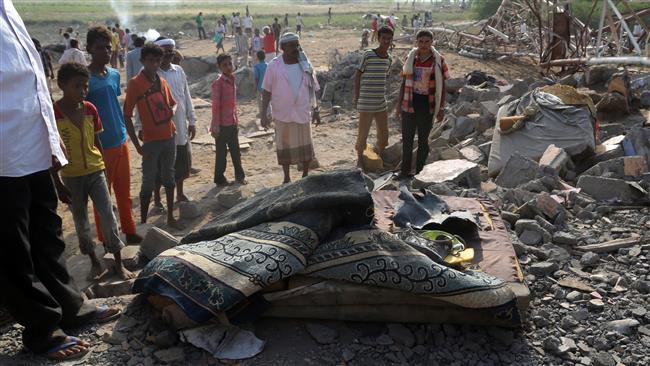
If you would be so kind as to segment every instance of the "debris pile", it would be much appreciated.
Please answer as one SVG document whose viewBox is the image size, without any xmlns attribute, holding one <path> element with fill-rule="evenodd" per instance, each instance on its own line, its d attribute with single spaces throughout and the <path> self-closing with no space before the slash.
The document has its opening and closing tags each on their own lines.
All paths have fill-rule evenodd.
<svg viewBox="0 0 650 366">
<path fill-rule="evenodd" d="M 191 57 L 185 57 L 181 64 L 187 76 L 191 94 L 195 97 L 204 98 L 202 99 L 211 100 L 211 87 L 212 83 L 219 75 L 218 69 L 216 63 L 216 56 L 212 55 L 211 56 Z M 256 90 L 253 81 L 253 73 L 252 68 L 246 67 L 237 69 L 234 73 L 238 97 L 247 100 L 255 97 Z"/>
<path fill-rule="evenodd" d="M 355 75 L 362 59 L 363 51 L 355 51 L 342 56 L 339 55 L 332 64 L 330 70 L 317 73 L 317 79 L 321 88 L 321 95 L 320 100 L 324 107 L 340 106 L 346 109 L 353 109 Z M 393 57 L 389 76 L 388 77 L 387 85 L 399 85 L 400 81 L 400 74 L 402 67 L 402 63 L 399 57 Z M 390 88 L 388 97 L 389 108 L 395 105 L 398 96 L 399 88 Z"/>
</svg>

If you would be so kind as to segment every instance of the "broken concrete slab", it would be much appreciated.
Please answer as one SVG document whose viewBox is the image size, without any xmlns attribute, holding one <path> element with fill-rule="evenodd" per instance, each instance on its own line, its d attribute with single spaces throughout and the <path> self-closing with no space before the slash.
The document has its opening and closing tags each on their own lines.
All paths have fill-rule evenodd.
<svg viewBox="0 0 650 366">
<path fill-rule="evenodd" d="M 540 159 L 539 164 L 541 166 L 549 166 L 559 173 L 564 170 L 571 160 L 569 156 L 564 149 L 551 144 L 547 148 Z"/>
<path fill-rule="evenodd" d="M 482 114 L 490 116 L 495 117 L 498 111 L 499 107 L 499 105 L 493 100 L 490 100 L 486 101 L 480 102 L 481 110 Z"/>
<path fill-rule="evenodd" d="M 401 161 L 402 157 L 402 148 L 403 146 L 401 140 L 390 145 L 382 151 L 381 157 L 385 164 L 395 165 Z"/>
<path fill-rule="evenodd" d="M 466 160 L 458 159 L 438 161 L 425 165 L 422 171 L 416 175 L 412 185 L 416 189 L 428 187 L 430 185 L 439 183 L 452 182 L 457 185 L 472 188 L 476 188 L 480 187 L 481 179 L 481 174 L 479 165 Z"/>
<path fill-rule="evenodd" d="M 537 221 L 532 219 L 519 219 L 515 224 L 515 231 L 519 237 L 526 231 L 530 231 L 540 233 L 541 237 L 543 243 L 550 243 L 552 239 L 552 235 L 548 231 L 541 227 Z"/>
<path fill-rule="evenodd" d="M 178 245 L 179 241 L 177 238 L 161 229 L 156 227 L 152 227 L 145 236 L 140 246 L 140 250 L 143 255 L 150 260 L 154 258 L 164 251 Z"/>
<path fill-rule="evenodd" d="M 237 187 L 226 187 L 219 192 L 215 197 L 218 203 L 223 207 L 228 209 L 233 207 L 241 202 L 245 200 L 241 188 Z"/>
<path fill-rule="evenodd" d="M 476 120 L 465 116 L 460 116 L 455 119 L 450 135 L 451 138 L 460 139 L 464 138 L 470 134 L 475 131 L 477 124 Z"/>
<path fill-rule="evenodd" d="M 469 145 L 471 146 L 464 147 L 459 151 L 462 158 L 475 163 L 480 164 L 484 163 L 486 159 L 486 155 L 484 155 L 480 148 L 475 145 Z"/>
<path fill-rule="evenodd" d="M 187 202 L 182 202 L 178 205 L 179 209 L 179 215 L 181 219 L 191 220 L 198 217 L 203 213 L 200 207 L 197 202 L 185 201 Z"/>
<path fill-rule="evenodd" d="M 584 175 L 578 179 L 577 186 L 579 188 L 585 193 L 589 195 L 598 201 L 613 201 L 631 203 L 637 202 L 641 199 L 647 196 L 647 192 L 640 190 L 640 186 L 636 186 L 620 179 L 609 178 Z"/>
<path fill-rule="evenodd" d="M 514 188 L 521 184 L 525 183 L 536 178 L 538 173 L 539 167 L 538 163 L 518 153 L 514 153 L 508 160 L 496 179 L 495 183 L 502 187 L 510 188 Z"/>
</svg>

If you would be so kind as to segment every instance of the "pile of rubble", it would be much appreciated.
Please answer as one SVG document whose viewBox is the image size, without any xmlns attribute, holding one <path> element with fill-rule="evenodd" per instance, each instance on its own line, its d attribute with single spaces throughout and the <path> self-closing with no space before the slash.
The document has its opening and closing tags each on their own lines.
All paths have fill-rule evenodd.
<svg viewBox="0 0 650 366">
<path fill-rule="evenodd" d="M 219 75 L 216 60 L 216 54 L 211 56 L 189 57 L 185 57 L 181 63 L 181 65 L 187 75 L 190 89 L 192 96 L 202 98 L 207 100 L 211 100 L 211 84 Z M 249 67 L 238 68 L 234 73 L 238 98 L 245 99 L 250 99 L 255 97 L 256 90 L 253 80 L 253 70 Z"/>
<path fill-rule="evenodd" d="M 647 98 L 647 75 L 632 75 L 643 87 L 628 87 L 617 90 L 614 84 L 623 76 L 615 70 L 594 70 L 600 81 L 584 82 L 573 76 L 563 82 L 581 86 L 576 90 L 588 96 L 595 107 L 592 134 L 580 137 L 580 149 L 575 149 L 576 134 L 568 131 L 579 122 L 570 119 L 566 136 L 544 146 L 540 154 L 530 154 L 534 146 L 517 150 L 494 172 L 489 171 L 497 132 L 504 134 L 501 117 L 510 104 L 551 81 L 521 80 L 504 87 L 486 85 L 482 88 L 466 85 L 464 79 L 451 79 L 448 88 L 450 102 L 444 123 L 432 132 L 429 141 L 431 152 L 428 163 L 412 182 L 412 188 L 426 188 L 438 194 L 489 198 L 499 204 L 505 221 L 510 223 L 519 261 L 523 265 L 532 298 L 530 318 L 525 330 L 536 352 L 544 357 L 545 362 L 555 364 L 606 365 L 640 365 L 650 363 L 650 243 L 650 122 L 649 105 L 642 99 Z M 394 168 L 401 158 L 401 149 L 397 144 L 386 149 L 383 166 Z M 525 132 L 515 130 L 506 136 L 515 140 Z M 385 185 L 383 189 L 395 189 L 398 182 Z M 590 115 L 585 104 L 584 115 Z M 617 101 L 605 104 L 604 99 Z"/>
<path fill-rule="evenodd" d="M 317 79 L 321 88 L 321 95 L 320 100 L 325 109 L 336 105 L 348 109 L 353 109 L 355 75 L 356 71 L 360 64 L 363 55 L 363 51 L 353 51 L 341 57 L 337 57 L 335 62 L 331 65 L 330 70 L 317 73 Z M 387 85 L 400 85 L 400 74 L 402 67 L 402 63 L 399 57 L 393 57 L 389 76 L 388 77 Z M 398 96 L 399 88 L 392 88 L 388 96 L 389 106 L 392 109 L 396 102 Z"/>
</svg>

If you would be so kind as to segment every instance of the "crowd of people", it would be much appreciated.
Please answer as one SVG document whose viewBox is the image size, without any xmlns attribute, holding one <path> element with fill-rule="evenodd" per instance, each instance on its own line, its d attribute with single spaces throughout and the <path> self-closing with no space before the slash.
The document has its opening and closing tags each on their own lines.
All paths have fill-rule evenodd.
<svg viewBox="0 0 650 366">
<path fill-rule="evenodd" d="M 0 227 L 7 244 L 0 247 L 0 281 L 7 292 L 6 305 L 13 317 L 24 326 L 23 339 L 26 348 L 55 360 L 77 358 L 88 352 L 89 343 L 67 335 L 61 329 L 93 322 L 109 321 L 120 315 L 117 309 L 85 305 L 64 265 L 61 219 L 56 213 L 57 199 L 70 205 L 80 250 L 92 263 L 87 277 L 93 281 L 110 270 L 124 280 L 135 276 L 124 267 L 120 253 L 125 244 L 138 244 L 143 238 L 137 233 L 131 194 L 131 160 L 129 142 L 142 158 L 142 177 L 139 195 L 141 224 L 148 221 L 152 197 L 154 208 L 166 212 L 167 227 L 178 231 L 185 228 L 173 215 L 175 203 L 189 200 L 184 191 L 184 181 L 190 176 L 192 165 L 191 140 L 195 138 L 197 120 L 185 72 L 179 64 L 176 41 L 162 36 L 150 43 L 116 24 L 110 29 L 101 25 L 89 28 L 85 36 L 85 54 L 77 38 L 63 32 L 65 51 L 55 79 L 62 96 L 53 102 L 47 79 L 54 79 L 54 68 L 39 42 L 31 38 L 10 0 L 0 0 L 3 59 L 8 56 L 17 61 L 0 65 L 3 102 L 0 108 L 0 186 L 6 194 Z M 311 126 L 321 124 L 316 94 L 320 88 L 311 62 L 300 45 L 302 20 L 298 12 L 295 32 L 288 31 L 288 13 L 281 24 L 277 17 L 260 32 L 248 10 L 242 19 L 234 12 L 230 24 L 235 35 L 235 54 L 225 52 L 222 42 L 227 34 L 225 16 L 218 19 L 217 64 L 220 73 L 212 85 L 210 133 L 215 141 L 214 183 L 219 187 L 234 184 L 226 179 L 227 154 L 231 156 L 236 184 L 247 185 L 238 139 L 237 93 L 234 72 L 239 67 L 248 67 L 248 53 L 255 58 L 252 63 L 261 127 L 275 129 L 276 156 L 284 175 L 283 183 L 291 182 L 290 165 L 302 166 L 302 177 L 307 176 L 315 155 Z M 449 76 L 445 60 L 432 46 L 433 34 L 423 29 L 417 33 L 417 47 L 410 52 L 404 64 L 396 115 L 401 118 L 404 155 L 401 177 L 412 177 L 411 153 L 415 134 L 420 138 L 414 172 L 420 172 L 428 153 L 427 136 L 434 122 L 442 120 L 444 107 L 444 80 Z M 388 18 L 387 24 L 376 28 L 378 47 L 365 50 L 356 72 L 354 102 L 360 115 L 356 148 L 359 168 L 363 168 L 363 154 L 373 120 L 377 127 L 377 149 L 380 154 L 388 144 L 387 76 L 392 64 L 390 52 L 396 19 Z M 88 199 L 93 202 L 97 239 L 116 260 L 110 269 L 97 257 L 88 214 Z M 122 91 L 119 67 L 126 67 L 127 86 Z M 200 12 L 195 21 L 200 29 L 204 22 Z M 160 192 L 163 187 L 167 205 L 162 205 Z M 126 92 L 123 107 L 117 98 Z M 204 29 L 198 37 L 206 38 Z"/>
</svg>

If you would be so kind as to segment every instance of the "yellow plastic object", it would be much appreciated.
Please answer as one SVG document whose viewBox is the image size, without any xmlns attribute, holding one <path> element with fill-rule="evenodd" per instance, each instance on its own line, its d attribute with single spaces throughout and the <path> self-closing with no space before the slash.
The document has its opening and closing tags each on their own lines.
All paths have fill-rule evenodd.
<svg viewBox="0 0 650 366">
<path fill-rule="evenodd" d="M 456 265 L 473 261 L 474 257 L 474 248 L 467 248 L 454 254 L 449 254 L 446 258 L 445 256 L 444 262 L 451 265 Z"/>
</svg>

